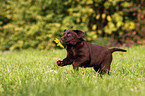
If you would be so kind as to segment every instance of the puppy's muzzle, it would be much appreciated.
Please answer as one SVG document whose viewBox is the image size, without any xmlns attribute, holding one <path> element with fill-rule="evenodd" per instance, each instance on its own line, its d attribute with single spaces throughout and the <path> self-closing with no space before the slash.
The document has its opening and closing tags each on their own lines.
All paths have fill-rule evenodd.
<svg viewBox="0 0 145 96">
<path fill-rule="evenodd" d="M 62 43 L 65 43 L 65 40 L 62 36 L 60 40 Z"/>
</svg>

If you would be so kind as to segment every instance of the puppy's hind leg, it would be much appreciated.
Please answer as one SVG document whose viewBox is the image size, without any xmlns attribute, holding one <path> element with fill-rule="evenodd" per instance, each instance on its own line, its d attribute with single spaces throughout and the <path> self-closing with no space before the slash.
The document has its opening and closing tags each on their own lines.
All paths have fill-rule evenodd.
<svg viewBox="0 0 145 96">
<path fill-rule="evenodd" d="M 101 74 L 105 74 L 106 73 L 110 74 L 109 71 L 110 71 L 110 67 L 112 60 L 112 55 L 108 54 L 109 55 L 105 56 L 104 60 L 101 64 Z"/>
</svg>

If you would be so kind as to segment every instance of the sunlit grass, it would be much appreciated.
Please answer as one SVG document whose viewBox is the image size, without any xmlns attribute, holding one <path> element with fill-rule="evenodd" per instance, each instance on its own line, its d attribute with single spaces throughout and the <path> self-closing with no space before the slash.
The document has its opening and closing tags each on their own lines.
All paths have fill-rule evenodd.
<svg viewBox="0 0 145 96">
<path fill-rule="evenodd" d="M 65 49 L 61 50 L 40 51 L 34 50 L 27 50 L 20 52 L 4 53 L 0 53 L 0 95 L 3 96 L 31 96 L 86 96 L 145 96 L 145 47 L 141 46 L 136 46 L 138 47 L 126 48 L 128 52 L 124 53 L 119 52 L 113 53 L 113 61 L 111 67 L 111 74 L 110 76 L 106 75 L 101 78 L 93 69 L 94 68 L 81 68 L 80 67 L 79 72 L 74 72 L 72 66 L 60 67 L 59 68 L 56 64 L 57 59 L 62 59 L 66 56 L 66 52 Z"/>
</svg>

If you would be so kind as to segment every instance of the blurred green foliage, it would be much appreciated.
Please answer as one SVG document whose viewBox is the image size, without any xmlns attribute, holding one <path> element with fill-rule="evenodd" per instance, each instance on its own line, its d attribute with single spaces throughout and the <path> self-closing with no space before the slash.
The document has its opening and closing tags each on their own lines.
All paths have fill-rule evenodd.
<svg viewBox="0 0 145 96">
<path fill-rule="evenodd" d="M 144 7 L 145 1 L 143 0 L 0 0 L 0 50 L 13 50 L 17 49 L 19 50 L 31 48 L 44 49 L 48 49 L 56 47 L 53 42 L 54 38 L 59 38 L 63 34 L 63 30 L 71 28 L 83 30 L 87 35 L 86 39 L 89 41 L 93 41 L 98 37 L 111 37 L 117 40 L 122 43 L 131 42 L 135 42 L 142 43 L 143 38 L 145 38 L 145 5 Z"/>
</svg>

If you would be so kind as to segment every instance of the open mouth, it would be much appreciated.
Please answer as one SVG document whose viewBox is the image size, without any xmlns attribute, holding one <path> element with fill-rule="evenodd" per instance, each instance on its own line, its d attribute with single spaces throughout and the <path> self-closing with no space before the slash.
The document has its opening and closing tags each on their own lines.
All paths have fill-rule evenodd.
<svg viewBox="0 0 145 96">
<path fill-rule="evenodd" d="M 64 44 L 69 44 L 69 41 L 60 40 L 61 43 Z"/>
<path fill-rule="evenodd" d="M 64 40 L 60 39 L 60 41 L 62 44 L 66 44 L 66 42 Z"/>
</svg>

